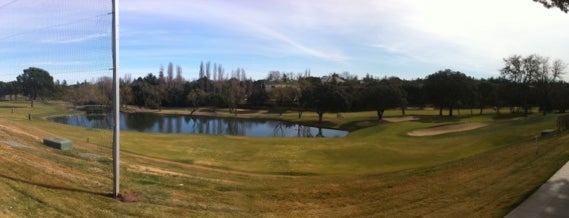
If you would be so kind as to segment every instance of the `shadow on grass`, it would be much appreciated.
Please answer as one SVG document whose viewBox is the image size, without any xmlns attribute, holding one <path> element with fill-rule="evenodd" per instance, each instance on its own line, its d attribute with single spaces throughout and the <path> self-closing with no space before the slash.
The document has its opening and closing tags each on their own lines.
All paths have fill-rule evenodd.
<svg viewBox="0 0 569 218">
<path fill-rule="evenodd" d="M 356 120 L 358 121 L 353 121 L 345 123 L 339 126 L 339 129 L 350 131 L 353 131 L 370 127 L 375 126 L 381 124 L 387 123 L 387 121 L 383 120 L 379 121 L 375 120 Z"/>
<path fill-rule="evenodd" d="M 522 113 L 506 113 L 502 114 L 496 114 L 491 117 L 495 120 L 513 119 L 518 118 L 523 118 L 527 116 Z M 529 113 L 528 115 L 530 115 Z"/>
<path fill-rule="evenodd" d="M 247 109 L 240 109 L 235 113 L 238 114 L 254 114 L 259 112 L 259 110 Z"/>
<path fill-rule="evenodd" d="M 15 108 L 13 109 L 24 108 L 28 108 L 24 106 L 0 106 L 0 108 L 5 109 L 10 109 Z"/>
<path fill-rule="evenodd" d="M 463 117 L 459 116 L 451 116 L 453 117 L 447 116 L 441 116 L 423 115 L 422 115 L 415 116 L 419 118 L 419 119 L 414 122 L 429 123 L 441 123 L 456 122 L 460 121 Z"/>
<path fill-rule="evenodd" d="M 292 176 L 315 176 L 319 174 L 308 172 L 303 172 L 289 171 L 286 171 L 282 172 L 277 172 L 271 173 L 275 175 Z"/>
<path fill-rule="evenodd" d="M 45 188 L 50 189 L 65 191 L 74 192 L 96 195 L 107 197 L 113 197 L 112 193 L 96 192 L 92 191 L 73 188 L 57 186 L 53 185 L 43 184 L 35 182 L 28 181 L 12 177 L 5 175 L 0 174 L 0 178 L 6 179 L 12 181 L 26 184 Z"/>
</svg>

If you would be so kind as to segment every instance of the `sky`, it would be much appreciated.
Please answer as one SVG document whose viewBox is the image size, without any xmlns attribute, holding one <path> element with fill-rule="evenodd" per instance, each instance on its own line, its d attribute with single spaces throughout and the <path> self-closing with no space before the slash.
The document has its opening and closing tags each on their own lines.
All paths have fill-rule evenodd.
<svg viewBox="0 0 569 218">
<path fill-rule="evenodd" d="M 174 0 L 152 1 L 121 0 L 119 13 L 120 25 L 120 75 L 130 74 L 134 78 L 151 73 L 157 74 L 161 66 L 166 67 L 170 62 L 182 68 L 185 79 L 197 79 L 201 61 L 222 64 L 227 74 L 237 68 L 243 68 L 251 79 L 263 79 L 272 70 L 299 73 L 309 68 L 313 77 L 346 72 L 362 77 L 368 74 L 376 77 L 395 76 L 407 79 L 422 78 L 439 70 L 450 69 L 478 78 L 498 77 L 504 58 L 516 54 L 525 55 L 536 54 L 569 62 L 569 27 L 569 15 L 557 9 L 547 9 L 531 0 L 480 0 L 476 1 L 456 0 L 310 0 Z M 112 76 L 111 67 L 111 1 L 91 0 L 73 1 L 51 0 L 0 0 L 0 81 L 13 81 L 24 69 L 32 66 L 46 69 L 58 80 L 76 81 L 93 80 L 100 76 Z"/>
</svg>

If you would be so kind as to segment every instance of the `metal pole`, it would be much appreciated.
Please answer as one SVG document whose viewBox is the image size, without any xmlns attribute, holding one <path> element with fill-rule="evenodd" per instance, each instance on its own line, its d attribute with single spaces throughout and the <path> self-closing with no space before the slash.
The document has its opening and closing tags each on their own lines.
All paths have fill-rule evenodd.
<svg viewBox="0 0 569 218">
<path fill-rule="evenodd" d="M 120 122 L 120 91 L 119 74 L 118 76 L 119 68 L 119 5 L 118 0 L 112 0 L 112 44 L 113 56 L 112 54 L 113 62 L 113 107 L 114 105 L 113 113 L 114 118 L 113 137 L 113 176 L 114 174 L 113 183 L 113 197 L 116 198 L 119 196 L 120 190 Z"/>
</svg>

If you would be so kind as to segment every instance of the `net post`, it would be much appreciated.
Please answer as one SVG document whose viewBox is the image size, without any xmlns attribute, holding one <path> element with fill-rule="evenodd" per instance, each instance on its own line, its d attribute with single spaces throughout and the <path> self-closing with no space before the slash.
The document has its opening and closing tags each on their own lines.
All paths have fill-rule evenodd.
<svg viewBox="0 0 569 218">
<path fill-rule="evenodd" d="M 112 0 L 112 45 L 113 73 L 113 118 L 114 122 L 113 131 L 113 197 L 118 199 L 120 191 L 120 122 L 120 90 L 119 75 L 119 33 L 119 4 L 118 0 Z"/>
</svg>

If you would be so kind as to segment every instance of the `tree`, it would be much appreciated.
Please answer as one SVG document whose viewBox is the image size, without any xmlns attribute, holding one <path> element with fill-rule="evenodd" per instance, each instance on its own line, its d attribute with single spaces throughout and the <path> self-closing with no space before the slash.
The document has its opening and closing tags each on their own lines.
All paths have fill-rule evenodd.
<svg viewBox="0 0 569 218">
<path fill-rule="evenodd" d="M 105 105 L 111 105 L 112 101 L 113 94 L 112 83 L 113 81 L 111 77 L 103 77 L 99 78 L 96 85 L 97 85 L 97 93 L 96 95 L 97 97 L 95 101 L 96 104 Z"/>
<path fill-rule="evenodd" d="M 23 70 L 23 74 L 19 75 L 17 78 L 18 83 L 23 89 L 25 95 L 27 95 L 32 102 L 32 108 L 33 106 L 33 101 L 37 99 L 37 97 L 44 97 L 49 96 L 54 87 L 54 83 L 53 78 L 46 70 L 40 68 L 30 67 L 30 68 Z"/>
<path fill-rule="evenodd" d="M 259 80 L 261 81 L 257 81 L 253 82 L 251 94 L 249 95 L 247 99 L 247 103 L 251 106 L 264 106 L 269 97 L 267 92 L 266 91 L 265 87 L 264 80 Z"/>
<path fill-rule="evenodd" d="M 524 109 L 524 113 L 527 114 L 529 110 L 530 106 L 532 94 L 539 94 L 538 98 L 540 106 L 540 110 L 545 113 L 546 111 L 550 110 L 550 102 L 548 98 L 553 83 L 560 79 L 564 72 L 567 64 L 560 60 L 555 60 L 551 66 L 548 58 L 534 54 L 526 57 L 519 55 L 514 55 L 504 59 L 505 66 L 501 71 L 501 75 L 513 82 L 516 86 L 521 96 L 521 105 Z M 534 89 L 538 93 L 531 93 Z"/>
<path fill-rule="evenodd" d="M 130 74 L 126 74 L 123 79 L 120 79 L 120 101 L 122 105 L 121 106 L 125 107 L 132 103 L 133 103 L 133 99 L 132 82 L 131 76 Z"/>
<path fill-rule="evenodd" d="M 404 91 L 406 100 L 408 105 L 422 108 L 425 104 L 424 102 L 423 83 L 423 79 L 417 79 L 415 80 L 407 81 L 403 81 L 401 85 L 401 89 Z"/>
<path fill-rule="evenodd" d="M 477 91 L 476 96 L 479 108 L 480 109 L 479 114 L 482 115 L 483 113 L 483 109 L 488 106 L 496 106 L 497 100 L 496 90 L 497 90 L 496 86 L 492 83 L 486 80 L 482 80 L 477 84 L 476 91 Z"/>
<path fill-rule="evenodd" d="M 319 122 L 322 122 L 324 112 L 333 112 L 338 113 L 347 110 L 350 104 L 348 94 L 341 89 L 335 84 L 328 83 L 322 84 L 317 84 L 305 90 L 303 90 L 301 99 L 303 98 L 302 102 L 306 102 L 306 106 L 310 109 L 314 110 L 318 114 Z"/>
<path fill-rule="evenodd" d="M 553 84 L 559 80 L 560 80 L 562 75 L 565 74 L 566 65 L 563 61 L 559 60 L 555 60 L 551 66 L 549 62 L 549 58 L 538 57 L 539 67 L 535 72 L 535 78 L 533 82 L 534 85 L 537 89 L 538 93 L 538 97 L 540 105 L 540 109 L 544 114 L 552 110 L 551 101 L 549 97 L 551 92 L 553 88 Z"/>
<path fill-rule="evenodd" d="M 190 115 L 193 115 L 194 112 L 197 111 L 202 104 L 202 101 L 205 95 L 207 94 L 202 90 L 198 88 L 191 90 L 190 92 L 187 96 L 187 100 L 190 101 L 190 102 L 193 107 L 192 112 L 191 110 Z"/>
<path fill-rule="evenodd" d="M 557 110 L 561 113 L 565 113 L 569 107 L 569 84 L 564 82 L 558 82 L 553 85 L 553 87 L 550 98 L 552 99 L 552 107 Z"/>
<path fill-rule="evenodd" d="M 151 73 L 143 78 L 139 77 L 138 79 L 133 82 L 132 89 L 134 96 L 134 102 L 137 106 L 141 107 L 145 107 L 153 109 L 159 109 L 161 101 L 161 96 L 159 88 L 159 79 Z"/>
<path fill-rule="evenodd" d="M 429 101 L 439 108 L 439 115 L 442 116 L 442 112 L 444 108 L 449 108 L 449 116 L 453 116 L 453 110 L 457 105 L 458 102 L 467 98 L 473 93 L 473 81 L 464 74 L 459 72 L 447 69 L 430 75 L 425 79 L 424 90 L 428 101 Z"/>
<path fill-rule="evenodd" d="M 285 87 L 275 87 L 270 90 L 269 95 L 273 101 L 273 105 L 277 108 L 281 115 L 282 115 L 282 113 L 286 111 L 286 108 L 289 108 L 295 106 L 295 102 L 299 99 L 300 93 L 297 87 L 287 86 L 283 86 Z"/>
<path fill-rule="evenodd" d="M 245 92 L 243 88 L 241 87 L 240 82 L 237 78 L 232 78 L 225 83 L 224 94 L 225 100 L 228 105 L 230 113 L 234 113 L 238 112 L 236 110 L 238 105 L 244 97 L 245 96 Z"/>
<path fill-rule="evenodd" d="M 569 9 L 569 0 L 532 0 L 535 2 L 541 3 L 543 6 L 549 9 L 554 7 L 558 8 L 562 11 L 566 13 L 568 13 Z"/>
<path fill-rule="evenodd" d="M 391 85 L 378 83 L 370 84 L 365 90 L 363 97 L 366 104 L 366 109 L 372 109 L 377 111 L 378 121 L 382 120 L 384 112 L 386 109 L 399 107 L 402 99 L 402 94 L 400 89 Z"/>
</svg>

